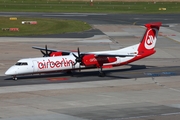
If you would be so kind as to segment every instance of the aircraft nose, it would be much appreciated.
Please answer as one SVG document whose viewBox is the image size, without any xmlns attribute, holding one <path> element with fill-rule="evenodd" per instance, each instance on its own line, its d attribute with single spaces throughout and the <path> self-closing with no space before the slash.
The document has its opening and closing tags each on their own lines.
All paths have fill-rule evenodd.
<svg viewBox="0 0 180 120">
<path fill-rule="evenodd" d="M 15 71 L 13 67 L 10 67 L 5 73 L 5 75 L 14 75 L 15 73 Z"/>
<path fill-rule="evenodd" d="M 11 73 L 9 69 L 5 72 L 5 75 L 9 75 Z"/>
</svg>

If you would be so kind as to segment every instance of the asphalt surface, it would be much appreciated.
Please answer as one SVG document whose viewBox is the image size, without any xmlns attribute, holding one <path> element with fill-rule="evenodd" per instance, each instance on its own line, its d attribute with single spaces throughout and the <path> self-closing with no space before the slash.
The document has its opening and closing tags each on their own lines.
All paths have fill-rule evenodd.
<svg viewBox="0 0 180 120">
<path fill-rule="evenodd" d="M 56 73 L 36 75 L 32 75 L 18 76 L 18 80 L 16 81 L 13 80 L 11 76 L 1 76 L 0 79 L 0 86 L 6 86 L 21 85 L 25 85 L 42 84 L 61 83 L 67 83 L 82 82 L 101 81 L 108 80 L 127 79 L 133 79 L 150 77 L 151 78 L 158 77 L 162 77 L 166 76 L 168 77 L 172 76 L 176 76 L 180 75 L 180 66 L 162 67 L 149 66 L 141 65 L 133 65 L 128 68 L 121 69 L 123 68 L 119 67 L 119 69 L 113 69 L 109 70 L 109 69 L 104 70 L 104 73 L 107 75 L 104 77 L 99 77 L 99 73 L 97 69 L 95 69 L 88 71 L 76 71 L 70 74 L 64 73 Z"/>
<path fill-rule="evenodd" d="M 179 23 L 180 14 L 115 14 L 97 13 L 38 13 L 28 12 L 28 14 L 25 12 L 0 12 L 0 16 L 10 16 L 8 17 L 16 16 L 35 17 L 44 17 L 53 18 L 70 19 L 79 20 L 84 21 L 90 24 L 126 24 L 131 25 L 135 24 L 139 25 L 143 25 L 146 23 L 151 22 L 155 22 L 160 21 L 164 24 L 175 23 Z"/>
</svg>

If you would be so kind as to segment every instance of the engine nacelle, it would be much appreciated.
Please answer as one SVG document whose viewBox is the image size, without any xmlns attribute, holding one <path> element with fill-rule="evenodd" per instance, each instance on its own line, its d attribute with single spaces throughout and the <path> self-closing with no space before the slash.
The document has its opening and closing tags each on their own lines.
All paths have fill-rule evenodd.
<svg viewBox="0 0 180 120">
<path fill-rule="evenodd" d="M 94 66 L 98 67 L 103 65 L 105 63 L 111 63 L 117 61 L 117 58 L 113 57 L 95 57 L 95 55 L 93 54 L 89 54 L 91 55 L 85 55 L 83 58 L 82 62 L 83 62 L 85 66 Z"/>
<path fill-rule="evenodd" d="M 52 57 L 57 56 L 62 56 L 62 52 L 51 52 L 50 56 Z"/>
</svg>

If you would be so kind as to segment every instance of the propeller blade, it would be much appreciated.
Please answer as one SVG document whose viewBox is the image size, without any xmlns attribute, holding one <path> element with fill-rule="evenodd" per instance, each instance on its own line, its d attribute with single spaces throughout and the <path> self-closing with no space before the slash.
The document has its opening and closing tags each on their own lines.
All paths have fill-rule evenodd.
<svg viewBox="0 0 180 120">
<path fill-rule="evenodd" d="M 73 53 L 72 53 L 75 58 L 78 58 L 78 56 L 77 56 Z"/>
<path fill-rule="evenodd" d="M 81 66 L 79 62 L 79 72 L 81 72 Z"/>
<path fill-rule="evenodd" d="M 45 57 L 45 53 L 41 50 L 41 52 L 43 55 L 43 57 Z"/>
<path fill-rule="evenodd" d="M 46 46 L 45 44 L 45 46 L 46 58 L 48 55 L 47 44 Z"/>
<path fill-rule="evenodd" d="M 80 57 L 80 51 L 78 46 L 78 57 Z"/>
<path fill-rule="evenodd" d="M 75 62 L 71 62 L 72 68 L 73 70 L 75 68 L 74 63 Z"/>
<path fill-rule="evenodd" d="M 50 52 L 49 51 L 48 56 L 50 56 L 52 52 Z"/>
<path fill-rule="evenodd" d="M 78 63 L 76 62 L 73 64 L 75 68 L 75 65 Z"/>
</svg>

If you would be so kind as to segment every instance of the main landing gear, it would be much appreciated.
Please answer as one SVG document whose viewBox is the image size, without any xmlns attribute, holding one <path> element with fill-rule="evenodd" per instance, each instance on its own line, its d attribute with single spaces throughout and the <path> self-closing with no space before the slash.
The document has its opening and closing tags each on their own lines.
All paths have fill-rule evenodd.
<svg viewBox="0 0 180 120">
<path fill-rule="evenodd" d="M 105 74 L 102 70 L 102 66 L 100 66 L 99 75 L 99 77 L 105 77 Z"/>
</svg>

